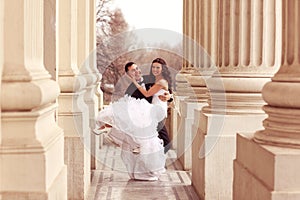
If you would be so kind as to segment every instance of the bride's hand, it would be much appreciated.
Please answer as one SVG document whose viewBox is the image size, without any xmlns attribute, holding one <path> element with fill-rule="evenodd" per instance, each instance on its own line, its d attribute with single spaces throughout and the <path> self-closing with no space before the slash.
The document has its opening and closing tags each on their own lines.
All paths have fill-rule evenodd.
<svg viewBox="0 0 300 200">
<path fill-rule="evenodd" d="M 132 82 L 136 82 L 135 77 L 133 75 L 127 74 L 129 78 Z"/>
<path fill-rule="evenodd" d="M 136 87 L 139 88 L 141 87 L 136 80 L 134 76 L 132 76 L 128 75 L 128 76 Z"/>
</svg>

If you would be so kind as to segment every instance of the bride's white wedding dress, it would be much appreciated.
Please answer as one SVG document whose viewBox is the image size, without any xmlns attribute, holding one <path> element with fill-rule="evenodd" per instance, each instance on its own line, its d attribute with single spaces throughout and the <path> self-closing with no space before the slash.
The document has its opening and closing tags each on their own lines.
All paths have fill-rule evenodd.
<svg viewBox="0 0 300 200">
<path fill-rule="evenodd" d="M 111 104 L 103 110 L 99 112 L 97 119 L 98 125 L 99 122 L 109 124 L 115 129 L 124 133 L 130 137 L 130 141 L 133 141 L 139 145 L 140 149 L 140 154 L 134 154 L 129 150 L 133 148 L 129 145 L 133 142 L 123 141 L 121 157 L 128 171 L 129 175 L 132 179 L 145 180 L 157 180 L 161 173 L 165 172 L 165 162 L 166 158 L 164 152 L 163 141 L 158 136 L 157 128 L 158 122 L 162 121 L 167 115 L 167 102 L 164 102 L 159 99 L 159 95 L 163 94 L 166 90 L 161 89 L 153 96 L 152 105 L 144 99 L 137 99 L 126 95 L 117 101 Z"/>
</svg>

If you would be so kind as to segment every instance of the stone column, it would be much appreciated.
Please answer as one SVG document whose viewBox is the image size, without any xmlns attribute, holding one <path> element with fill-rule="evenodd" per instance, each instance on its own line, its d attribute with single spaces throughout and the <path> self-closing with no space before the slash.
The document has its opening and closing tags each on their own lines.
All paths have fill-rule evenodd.
<svg viewBox="0 0 300 200">
<path fill-rule="evenodd" d="M 0 76 L 0 87 L 2 84 L 2 80 L 3 62 L 4 49 L 3 40 L 3 28 L 1 28 L 0 31 Z M 0 27 L 3 27 L 4 17 L 4 1 L 0 1 Z M 0 121 L 0 145 L 1 147 L 2 139 L 2 118 Z M 0 189 L 0 199 L 2 200 L 2 186 Z M 2 174 L 3 173 L 0 173 L 0 179 L 1 181 L 3 179 Z M 0 172 L 3 172 L 2 171 L 2 167 L 0 163 Z M 0 109 L 0 116 L 2 116 L 2 109 Z M 0 181 L 0 185 L 1 184 L 3 183 Z M 0 90 L 0 94 L 1 96 L 1 92 Z"/>
<path fill-rule="evenodd" d="M 44 65 L 46 69 L 50 74 L 52 79 L 56 81 L 58 80 L 58 73 L 56 61 L 56 23 L 56 0 L 48 0 L 50 1 L 45 1 L 44 6 L 44 42 L 43 40 L 44 46 Z M 58 117 L 56 112 L 55 118 L 57 122 Z"/>
<path fill-rule="evenodd" d="M 81 75 L 79 69 L 86 55 L 77 49 L 80 48 L 85 48 L 81 51 L 86 51 L 88 46 L 85 47 L 85 38 L 82 38 L 78 30 L 85 31 L 86 27 L 81 27 L 80 21 L 85 22 L 85 16 L 82 16 L 82 6 L 79 1 L 70 0 L 58 1 L 57 42 L 58 53 L 57 58 L 59 71 L 58 78 L 61 90 L 61 93 L 58 100 L 59 101 L 58 124 L 65 129 L 65 162 L 68 168 L 68 199 L 84 199 L 87 193 L 90 183 L 90 158 L 91 156 L 89 151 L 90 143 L 89 110 L 87 105 L 84 100 L 84 95 L 86 91 L 87 82 L 85 77 Z"/>
<path fill-rule="evenodd" d="M 173 91 L 174 97 L 174 106 L 171 111 L 171 129 L 169 133 L 170 139 L 172 143 L 172 147 L 177 150 L 177 145 L 178 130 L 180 126 L 181 116 L 181 101 L 182 101 L 186 98 L 193 95 L 191 88 L 187 81 L 186 77 L 192 75 L 186 71 L 182 71 L 185 69 L 183 69 L 175 76 L 176 82 L 176 89 L 177 90 Z"/>
<path fill-rule="evenodd" d="M 263 109 L 268 116 L 263 122 L 264 129 L 256 132 L 254 136 L 247 134 L 239 134 L 237 142 L 237 157 L 234 163 L 234 199 L 256 200 L 260 199 L 269 200 L 273 200 L 300 199 L 300 179 L 299 175 L 300 155 L 300 136 L 299 127 L 300 105 L 297 96 L 299 96 L 300 68 L 300 56 L 300 2 L 296 0 L 287 1 L 276 1 L 276 4 L 271 4 L 278 14 L 282 14 L 282 26 L 280 22 L 276 23 L 276 27 L 279 26 L 282 32 L 282 44 L 281 65 L 279 70 L 272 79 L 272 81 L 267 83 L 262 90 L 262 95 L 267 104 Z"/>
<path fill-rule="evenodd" d="M 191 43 L 193 41 L 192 38 L 195 32 L 194 23 L 194 13 L 197 13 L 195 12 L 194 11 L 193 4 L 194 4 L 193 0 L 184 0 L 183 3 L 183 64 L 181 72 L 182 71 L 185 75 L 185 71 L 188 70 L 193 67 L 192 65 L 194 57 L 194 51 L 193 47 Z"/>
<path fill-rule="evenodd" d="M 180 118 L 180 99 L 185 98 L 184 91 L 185 93 L 185 87 L 187 87 L 187 81 L 185 77 L 186 75 L 190 75 L 187 71 L 190 65 L 187 58 L 189 56 L 190 50 L 190 46 L 188 45 L 189 41 L 190 27 L 191 27 L 190 22 L 191 14 L 187 11 L 192 8 L 191 7 L 191 0 L 184 0 L 183 3 L 183 35 L 184 33 L 183 42 L 183 65 L 181 71 L 177 74 L 175 78 L 176 84 L 175 90 L 173 91 L 174 95 L 174 101 L 175 107 L 171 109 L 170 115 L 171 119 L 171 123 L 170 127 L 169 136 L 172 143 L 172 148 L 177 149 L 177 134 L 179 126 Z"/>
<path fill-rule="evenodd" d="M 90 128 L 92 131 L 95 127 L 95 120 L 98 113 L 101 102 L 103 98 L 99 92 L 98 89 L 100 89 L 101 82 L 102 76 L 97 68 L 97 60 L 96 37 L 96 1 L 94 0 L 90 0 L 89 8 L 89 65 L 91 70 L 91 74 L 95 78 L 93 83 L 91 85 L 90 96 L 88 105 L 90 105 L 90 110 L 89 108 L 90 114 Z M 99 155 L 98 148 L 99 150 L 101 145 L 100 141 L 100 138 L 96 137 L 96 135 L 92 134 L 91 135 L 91 151 L 92 157 L 91 168 L 93 169 L 97 169 L 97 158 Z"/>
<path fill-rule="evenodd" d="M 2 80 L 1 89 L 1 107 L 2 113 L 1 117 L 2 127 L 1 132 L 2 138 L 0 148 L 0 186 L 1 199 L 5 200 L 24 199 L 67 199 L 67 172 L 64 163 L 64 145 L 63 130 L 57 126 L 55 119 L 55 114 L 57 107 L 55 101 L 59 94 L 59 88 L 57 83 L 50 79 L 51 77 L 48 71 L 46 71 L 43 62 L 44 48 L 43 44 L 44 36 L 44 1 L 23 1 L 14 0 L 10 1 L 1 2 L 1 6 L 5 20 L 3 23 L 4 30 L 3 37 L 4 44 L 0 47 L 4 51 Z"/>
<path fill-rule="evenodd" d="M 97 85 L 99 77 L 99 73 L 96 67 L 96 54 L 95 27 L 96 22 L 95 9 L 96 7 L 94 1 L 78 0 L 78 25 L 77 29 L 78 33 L 78 56 L 77 61 L 79 65 L 82 76 L 85 78 L 87 84 L 85 88 L 86 90 L 84 97 L 85 102 L 88 106 L 89 110 L 89 114 L 90 140 L 87 145 L 89 146 L 91 155 L 91 168 L 94 169 L 96 168 L 96 157 L 97 155 L 96 146 L 99 146 L 97 139 L 99 139 L 91 132 L 95 127 L 95 117 L 98 110 L 97 102 L 95 98 Z M 94 17 L 89 16 L 93 15 Z"/>
<path fill-rule="evenodd" d="M 196 39 L 203 49 L 203 50 L 198 51 L 199 55 L 197 57 L 197 63 L 196 73 L 189 77 L 189 82 L 193 85 L 197 95 L 197 100 L 189 98 L 189 101 L 194 100 L 193 104 L 197 103 L 199 106 L 191 112 L 193 119 L 191 119 L 192 139 L 192 146 L 191 150 L 192 158 L 192 174 L 196 175 L 192 176 L 193 180 L 193 186 L 196 188 L 200 188 L 202 183 L 199 183 L 200 178 L 199 176 L 199 150 L 201 146 L 201 141 L 197 132 L 200 125 L 200 116 L 202 108 L 208 105 L 209 92 L 206 85 L 206 81 L 211 75 L 215 67 L 217 56 L 217 51 L 218 49 L 216 40 L 218 33 L 217 34 L 218 29 L 216 27 L 218 3 L 214 0 L 210 1 L 200 0 L 202 1 L 197 1 L 199 5 L 197 9 L 197 18 L 198 32 L 199 38 Z"/>
<path fill-rule="evenodd" d="M 0 87 L 2 84 L 2 75 L 4 60 L 3 62 L 4 50 L 4 44 L 3 46 L 4 39 L 3 41 L 4 35 L 3 28 L 1 28 L 0 31 L 0 76 Z M 0 27 L 3 27 L 4 19 L 4 1 L 1 1 L 0 4 Z M 2 125 L 1 127 L 2 121 L 0 120 L 0 144 L 1 146 L 2 136 Z M 2 116 L 1 112 L 2 112 L 0 108 L 0 116 Z M 1 198 L 1 193 L 0 194 L 0 200 Z M 1 173 L 0 175 L 0 180 L 1 178 Z M 1 92 L 0 90 L 0 94 L 1 96 Z M 1 168 L 0 170 L 1 172 Z M 0 190 L 1 191 L 1 188 Z"/>
<path fill-rule="evenodd" d="M 236 133 L 239 131 L 251 132 L 261 128 L 261 120 L 266 117 L 265 113 L 260 110 L 264 103 L 261 96 L 261 91 L 263 86 L 277 70 L 279 65 L 280 51 L 279 46 L 281 41 L 276 39 L 281 35 L 279 30 L 274 24 L 279 18 L 275 11 L 275 1 L 264 1 L 256 0 L 246 1 L 232 0 L 234 1 L 208 0 L 203 0 L 203 3 L 208 11 L 203 13 L 210 20 L 206 23 L 206 31 L 202 29 L 200 30 L 208 42 L 207 47 L 212 47 L 208 52 L 215 61 L 218 70 L 206 81 L 210 96 L 207 106 L 195 111 L 195 115 L 199 117 L 199 125 L 193 145 L 193 161 L 192 182 L 199 196 L 204 199 L 219 199 L 226 200 L 232 199 L 233 169 L 233 161 L 235 158 L 235 147 Z M 212 31 L 211 38 L 205 35 L 210 31 Z"/>
<path fill-rule="evenodd" d="M 176 119 L 177 120 L 173 122 L 175 126 L 171 131 L 172 135 L 171 140 L 172 138 L 172 145 L 175 150 L 176 148 L 176 153 L 181 163 L 185 169 L 190 169 L 190 164 L 186 164 L 184 156 L 185 147 L 184 142 L 185 134 L 185 130 L 184 125 L 185 117 L 183 113 L 183 103 L 187 97 L 188 98 L 195 95 L 194 94 L 192 88 L 187 79 L 188 76 L 191 76 L 191 74 L 187 69 L 186 71 L 182 71 L 178 74 L 176 76 L 176 92 L 174 92 L 174 98 L 175 108 L 172 109 Z"/>
<path fill-rule="evenodd" d="M 56 23 L 56 0 L 47 0 L 49 1 L 45 1 L 44 8 L 44 59 L 44 63 L 45 67 L 49 73 L 50 73 L 53 80 L 57 80 L 58 72 L 57 74 L 56 63 Z"/>
<path fill-rule="evenodd" d="M 201 14 L 201 9 L 205 10 L 203 5 L 203 1 L 199 1 L 193 0 L 193 2 L 190 2 L 191 7 L 186 7 L 187 11 L 192 8 L 192 15 L 189 17 L 191 18 L 189 26 L 193 27 L 191 31 L 187 37 L 186 35 L 187 40 L 186 45 L 188 45 L 187 49 L 193 49 L 189 52 L 193 57 L 188 56 L 186 57 L 190 63 L 190 67 L 183 70 L 181 75 L 185 75 L 181 79 L 185 79 L 186 83 L 182 82 L 182 90 L 177 92 L 178 97 L 179 101 L 180 114 L 178 122 L 179 126 L 178 130 L 177 143 L 177 156 L 182 165 L 185 170 L 191 169 L 192 165 L 192 143 L 194 136 L 192 127 L 194 119 L 194 109 L 199 109 L 200 111 L 202 107 L 206 105 L 207 99 L 207 91 L 205 81 L 203 78 L 207 72 L 209 67 L 206 61 L 210 60 L 202 47 L 205 41 L 203 35 L 198 34 L 201 28 L 205 29 L 204 25 L 201 21 L 209 19 L 199 15 Z M 207 31 L 205 35 L 209 35 Z M 206 47 L 208 44 L 206 41 Z"/>
<path fill-rule="evenodd" d="M 192 143 L 194 139 L 195 135 L 193 130 L 194 114 L 194 110 L 196 109 L 201 110 L 201 108 L 208 104 L 205 102 L 201 103 L 198 99 L 186 98 L 180 102 L 181 114 L 179 128 L 178 127 L 177 146 L 177 156 L 184 170 L 191 170 L 192 168 Z"/>
<path fill-rule="evenodd" d="M 96 0 L 90 0 L 89 8 L 89 67 L 90 65 L 91 73 L 96 77 L 95 82 L 94 84 L 95 90 L 93 94 L 94 104 L 94 111 L 90 111 L 90 113 L 96 114 L 91 116 L 94 117 L 96 116 L 94 115 L 98 114 L 99 107 L 103 106 L 102 105 L 101 100 L 98 99 L 103 97 L 98 97 L 98 93 L 99 93 L 98 89 L 100 86 L 100 82 L 102 78 L 102 73 L 101 75 L 97 67 L 97 61 L 96 32 Z M 91 128 L 93 128 L 92 125 Z"/>
</svg>

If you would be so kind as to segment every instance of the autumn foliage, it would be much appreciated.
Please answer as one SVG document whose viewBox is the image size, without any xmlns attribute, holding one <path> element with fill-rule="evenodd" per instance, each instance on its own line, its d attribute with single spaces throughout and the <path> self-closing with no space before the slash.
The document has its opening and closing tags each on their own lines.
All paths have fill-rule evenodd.
<svg viewBox="0 0 300 200">
<path fill-rule="evenodd" d="M 97 6 L 97 67 L 102 75 L 101 88 L 104 94 L 104 99 L 105 103 L 109 102 L 115 85 L 121 76 L 125 73 L 124 66 L 128 61 L 132 61 L 138 64 L 142 69 L 142 74 L 147 74 L 149 73 L 151 61 L 157 57 L 160 57 L 167 61 L 168 66 L 171 68 L 173 79 L 176 74 L 182 67 L 182 57 L 175 52 L 182 52 L 182 41 L 178 41 L 178 44 L 171 46 L 166 43 L 159 44 L 157 49 L 148 48 L 143 44 L 138 44 L 137 36 L 130 29 L 129 25 L 125 20 L 122 11 L 117 8 L 112 9 L 112 5 L 110 0 L 99 0 Z M 131 48 L 132 44 L 143 46 L 145 48 L 133 49 Z"/>
</svg>

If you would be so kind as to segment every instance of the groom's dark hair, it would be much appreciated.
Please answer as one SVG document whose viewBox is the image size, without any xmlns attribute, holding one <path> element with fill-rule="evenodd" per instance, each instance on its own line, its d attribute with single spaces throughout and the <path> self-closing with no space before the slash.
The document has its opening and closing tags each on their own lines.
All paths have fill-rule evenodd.
<svg viewBox="0 0 300 200">
<path fill-rule="evenodd" d="M 128 68 L 134 64 L 136 63 L 132 62 L 128 62 L 127 64 L 126 62 L 125 68 L 125 72 L 128 72 Z"/>
</svg>

